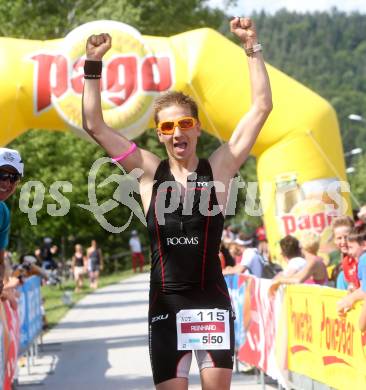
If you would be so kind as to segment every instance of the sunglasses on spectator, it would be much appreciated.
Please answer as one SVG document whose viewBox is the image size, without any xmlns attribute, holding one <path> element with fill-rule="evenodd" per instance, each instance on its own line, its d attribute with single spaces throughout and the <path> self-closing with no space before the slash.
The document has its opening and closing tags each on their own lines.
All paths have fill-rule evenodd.
<svg viewBox="0 0 366 390">
<path fill-rule="evenodd" d="M 9 180 L 11 183 L 15 183 L 16 181 L 20 180 L 21 176 L 19 173 L 18 173 L 0 172 L 0 181 L 5 181 Z"/>
<path fill-rule="evenodd" d="M 196 125 L 197 121 L 194 117 L 186 116 L 188 117 L 182 117 L 175 120 L 162 121 L 158 123 L 158 128 L 161 133 L 165 135 L 169 135 L 173 134 L 175 129 L 177 126 L 182 130 L 190 130 Z"/>
</svg>

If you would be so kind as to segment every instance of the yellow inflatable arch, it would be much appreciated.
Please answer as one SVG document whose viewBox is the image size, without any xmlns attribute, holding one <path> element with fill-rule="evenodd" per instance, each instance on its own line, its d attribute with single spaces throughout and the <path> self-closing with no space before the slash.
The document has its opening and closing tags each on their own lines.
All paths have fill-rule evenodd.
<svg viewBox="0 0 366 390">
<path fill-rule="evenodd" d="M 101 84 L 104 116 L 109 124 L 128 137 L 133 138 L 152 126 L 151 109 L 154 97 L 162 91 L 170 89 L 181 90 L 191 95 L 199 102 L 201 125 L 211 134 L 226 141 L 244 112 L 248 110 L 251 101 L 246 56 L 242 49 L 215 31 L 206 28 L 183 33 L 169 38 L 142 36 L 133 28 L 121 23 L 109 21 L 97 21 L 80 26 L 62 40 L 38 41 L 0 38 L 0 69 L 3 79 L 0 100 L 0 144 L 5 145 L 30 128 L 57 130 L 71 129 L 82 137 L 80 108 L 81 104 L 83 57 L 86 39 L 91 33 L 108 32 L 113 36 L 113 47 L 104 62 L 103 79 Z M 252 151 L 257 160 L 257 167 L 262 206 L 270 246 L 276 251 L 279 238 L 287 234 L 299 235 L 310 230 L 321 234 L 323 247 L 330 246 L 330 224 L 334 215 L 350 211 L 347 193 L 346 178 L 342 146 L 336 114 L 328 102 L 307 88 L 271 66 L 267 64 L 273 93 L 274 109 L 264 127 Z M 248 207 L 248 212 L 257 213 Z"/>
</svg>

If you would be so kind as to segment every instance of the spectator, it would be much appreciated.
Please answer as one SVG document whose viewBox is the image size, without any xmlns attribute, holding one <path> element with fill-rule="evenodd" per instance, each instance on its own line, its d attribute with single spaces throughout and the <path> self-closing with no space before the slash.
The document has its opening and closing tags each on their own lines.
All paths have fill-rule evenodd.
<svg viewBox="0 0 366 390">
<path fill-rule="evenodd" d="M 82 245 L 76 243 L 75 248 L 75 252 L 73 256 L 72 257 L 72 261 L 71 265 L 74 277 L 75 283 L 75 291 L 76 293 L 80 292 L 83 286 L 83 276 L 87 271 L 87 263 L 86 256 L 84 256 L 83 251 Z"/>
<path fill-rule="evenodd" d="M 5 202 L 15 191 L 20 180 L 24 172 L 24 165 L 18 151 L 6 148 L 0 148 L 0 294 L 2 293 L 4 284 L 5 265 L 4 263 L 5 251 L 8 244 L 10 224 L 10 214 L 7 206 Z"/>
<path fill-rule="evenodd" d="M 270 294 L 274 294 L 275 292 L 281 284 L 294 284 L 303 283 L 310 284 L 327 285 L 328 279 L 327 270 L 322 258 L 317 255 L 320 244 L 320 236 L 314 232 L 309 232 L 302 237 L 301 244 L 306 261 L 306 265 L 302 269 L 291 276 L 283 276 L 277 277 L 270 287 Z"/>
<path fill-rule="evenodd" d="M 53 270 L 57 269 L 57 264 L 55 260 L 54 261 L 54 256 L 57 252 L 59 248 L 55 245 L 53 245 L 53 241 L 51 237 L 46 237 L 43 239 L 43 243 L 40 249 L 40 256 L 42 264 L 42 268 L 46 270 Z"/>
<path fill-rule="evenodd" d="M 327 285 L 328 281 L 328 276 L 326 267 L 323 258 L 318 255 L 320 244 L 321 236 L 315 232 L 307 232 L 302 238 L 300 242 L 301 244 L 303 254 L 307 263 L 306 267 L 302 271 L 304 274 L 304 278 L 301 282 L 309 284 Z"/>
<path fill-rule="evenodd" d="M 48 276 L 47 272 L 42 268 L 37 265 L 37 261 L 36 257 L 31 254 L 22 254 L 19 260 L 19 264 L 13 265 L 13 271 L 12 276 L 19 278 L 21 284 L 25 278 L 35 275 L 39 276 L 47 280 Z"/>
<path fill-rule="evenodd" d="M 233 266 L 235 265 L 235 261 L 233 257 L 231 255 L 229 251 L 225 245 L 223 241 L 222 240 L 220 247 L 219 257 L 220 259 L 222 269 L 223 269 L 227 266 Z"/>
<path fill-rule="evenodd" d="M 232 257 L 233 257 L 234 261 L 234 265 L 239 264 L 241 260 L 243 251 L 243 246 L 241 245 L 241 241 L 240 239 L 236 239 L 230 244 L 229 245 L 229 252 Z"/>
<path fill-rule="evenodd" d="M 142 247 L 138 234 L 136 230 L 131 231 L 131 237 L 129 241 L 130 250 L 131 250 L 133 272 L 136 273 L 137 268 L 137 264 L 139 264 L 139 268 L 140 272 L 143 272 L 144 260 L 144 256 L 142 251 Z"/>
<path fill-rule="evenodd" d="M 13 275 L 11 260 L 11 256 L 10 252 L 6 252 L 4 259 L 4 265 L 5 269 L 4 278 L 4 287 L 1 296 L 1 300 L 8 300 L 11 307 L 15 310 L 17 310 L 18 304 L 18 298 L 20 297 L 20 293 L 16 288 L 20 285 L 20 281 L 17 277 Z"/>
<path fill-rule="evenodd" d="M 360 282 L 360 287 L 356 289 L 337 303 L 338 314 L 346 314 L 347 311 L 350 310 L 357 301 L 362 300 L 366 298 L 366 225 L 362 225 L 354 228 L 349 234 L 348 239 L 348 253 L 354 258 L 358 260 L 358 278 Z"/>
<path fill-rule="evenodd" d="M 228 252 L 229 256 L 233 259 L 233 265 L 240 263 L 242 254 L 242 247 L 238 246 L 235 242 L 235 240 L 231 242 L 229 242 L 223 243 Z"/>
<path fill-rule="evenodd" d="M 266 234 L 265 227 L 262 225 L 256 229 L 256 235 L 257 247 L 258 251 L 265 260 L 265 261 L 269 262 L 270 260 L 269 248 Z"/>
<path fill-rule="evenodd" d="M 260 225 L 256 230 L 256 237 L 258 242 L 263 241 L 267 241 L 266 232 L 264 225 Z"/>
<path fill-rule="evenodd" d="M 342 258 L 340 267 L 337 267 L 341 270 L 333 276 L 332 279 L 336 279 L 336 287 L 339 289 L 353 291 L 358 288 L 360 285 L 357 273 L 357 259 L 353 258 L 349 253 L 348 240 L 349 235 L 354 226 L 353 220 L 348 216 L 342 216 L 333 220 L 332 228 L 333 228 L 334 243 L 341 253 Z"/>
<path fill-rule="evenodd" d="M 98 289 L 98 285 L 100 270 L 103 270 L 104 263 L 101 249 L 98 246 L 96 240 L 92 240 L 91 245 L 87 250 L 87 264 L 89 273 L 90 283 L 90 288 L 94 289 Z"/>
<path fill-rule="evenodd" d="M 252 275 L 260 278 L 262 276 L 264 261 L 262 257 L 259 253 L 257 249 L 253 247 L 253 239 L 248 237 L 241 233 L 235 241 L 236 244 L 242 248 L 242 255 L 240 263 L 235 265 L 234 267 L 227 266 L 223 271 L 223 275 L 235 274 L 239 274 L 248 271 L 250 275 Z"/>
<path fill-rule="evenodd" d="M 298 239 L 291 235 L 287 235 L 287 236 L 280 240 L 280 246 L 282 254 L 287 264 L 283 271 L 278 274 L 275 278 L 284 277 L 289 277 L 294 275 L 306 267 L 307 263 L 305 259 L 302 256 L 300 245 Z"/>
<path fill-rule="evenodd" d="M 222 235 L 222 242 L 223 240 L 224 244 L 228 244 L 234 241 L 235 239 L 235 234 L 232 229 L 232 227 L 231 225 L 227 225 L 224 229 Z"/>
</svg>

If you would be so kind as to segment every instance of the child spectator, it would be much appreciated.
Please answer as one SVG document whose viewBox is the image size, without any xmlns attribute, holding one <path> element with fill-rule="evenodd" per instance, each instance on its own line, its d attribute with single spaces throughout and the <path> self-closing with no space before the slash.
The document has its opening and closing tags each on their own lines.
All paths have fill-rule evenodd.
<svg viewBox="0 0 366 390">
<path fill-rule="evenodd" d="M 357 272 L 357 260 L 349 254 L 348 239 L 350 233 L 354 226 L 353 220 L 348 216 L 342 216 L 334 219 L 332 227 L 333 229 L 334 242 L 337 248 L 340 250 L 342 258 L 341 263 L 341 271 L 336 277 L 336 288 L 341 289 L 352 291 L 356 290 L 360 286 L 358 277 Z"/>
<path fill-rule="evenodd" d="M 337 303 L 337 309 L 339 314 L 344 314 L 353 307 L 354 304 L 358 301 L 366 298 L 366 226 L 364 225 L 353 228 L 348 237 L 348 251 L 349 255 L 358 260 L 358 278 L 361 286 L 352 292 Z"/>
</svg>

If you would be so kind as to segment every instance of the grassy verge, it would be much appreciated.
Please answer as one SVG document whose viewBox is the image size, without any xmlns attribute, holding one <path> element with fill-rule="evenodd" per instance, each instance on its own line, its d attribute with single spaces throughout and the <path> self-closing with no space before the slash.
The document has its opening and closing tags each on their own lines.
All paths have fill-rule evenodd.
<svg viewBox="0 0 366 390">
<path fill-rule="evenodd" d="M 73 281 L 65 281 L 61 287 L 55 286 L 42 286 L 41 291 L 42 296 L 44 299 L 44 303 L 48 325 L 48 328 L 54 327 L 73 305 L 86 295 L 94 291 L 88 287 L 89 283 L 88 278 L 84 278 L 84 287 L 82 291 L 78 293 L 73 292 L 75 285 Z M 116 283 L 133 275 L 132 269 L 130 270 L 117 272 L 109 275 L 102 275 L 99 280 L 99 287 L 103 287 L 112 284 Z M 64 303 L 62 298 L 67 291 L 72 292 L 72 303 L 68 305 Z"/>
</svg>

